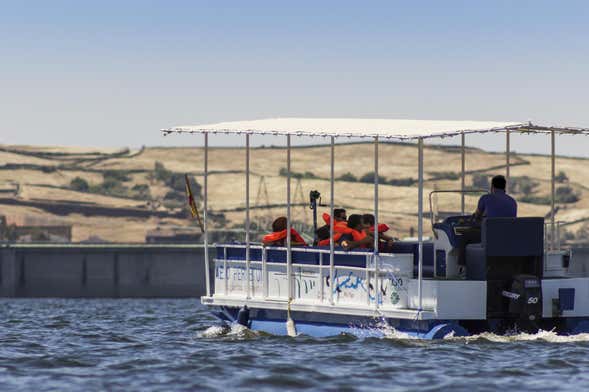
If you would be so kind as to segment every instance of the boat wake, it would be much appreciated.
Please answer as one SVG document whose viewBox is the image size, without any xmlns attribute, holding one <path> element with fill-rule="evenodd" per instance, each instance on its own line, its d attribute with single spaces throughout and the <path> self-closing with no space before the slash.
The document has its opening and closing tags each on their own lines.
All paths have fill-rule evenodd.
<svg viewBox="0 0 589 392">
<path fill-rule="evenodd" d="M 553 331 L 547 331 L 541 330 L 533 334 L 522 332 L 512 334 L 500 335 L 489 333 L 483 333 L 467 337 L 457 338 L 449 338 L 452 339 L 457 339 L 464 340 L 468 343 L 473 342 L 486 341 L 498 343 L 529 342 L 527 341 L 539 341 L 551 343 L 566 343 L 589 342 L 589 333 L 583 333 L 572 335 L 559 335 Z"/>
<path fill-rule="evenodd" d="M 534 341 L 552 343 L 570 343 L 589 342 L 589 333 L 584 333 L 573 335 L 559 335 L 554 331 L 549 331 L 541 330 L 536 333 L 514 332 L 503 335 L 486 332 L 466 337 L 455 337 L 453 331 L 449 333 L 440 340 L 447 342 L 459 342 L 468 344 L 473 343 L 482 343 L 486 342 L 499 343 L 532 342 Z M 221 326 L 219 325 L 211 326 L 197 334 L 197 338 L 206 339 L 224 338 L 235 339 L 250 339 L 273 335 L 258 331 L 253 330 L 236 323 L 231 325 Z M 347 336 L 352 336 L 356 339 L 371 339 L 375 338 L 399 341 L 428 341 L 405 332 L 397 330 L 389 325 L 382 325 L 376 328 L 354 328 L 352 334 Z"/>
<path fill-rule="evenodd" d="M 529 333 L 521 332 L 502 335 L 498 335 L 493 333 L 487 332 L 466 337 L 455 337 L 453 331 L 445 336 L 442 341 L 450 341 L 470 343 L 488 342 L 499 343 L 531 342 L 535 341 L 551 343 L 568 343 L 589 342 L 589 333 L 584 333 L 573 335 L 559 335 L 553 331 L 547 331 L 541 330 L 536 333 Z M 383 338 L 395 340 L 423 340 L 416 337 L 390 327 L 383 330 Z"/>
<path fill-rule="evenodd" d="M 196 338 L 211 339 L 222 337 L 232 338 L 237 339 L 246 339 L 258 337 L 262 335 L 261 332 L 252 330 L 240 324 L 235 323 L 235 324 L 220 326 L 222 325 L 218 325 L 209 327 L 205 330 L 198 333 Z"/>
</svg>

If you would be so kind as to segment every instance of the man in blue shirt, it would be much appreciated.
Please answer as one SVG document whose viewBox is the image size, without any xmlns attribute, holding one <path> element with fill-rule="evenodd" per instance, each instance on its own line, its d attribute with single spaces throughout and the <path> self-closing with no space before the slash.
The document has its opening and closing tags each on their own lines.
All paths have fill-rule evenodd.
<svg viewBox="0 0 589 392">
<path fill-rule="evenodd" d="M 478 222 L 484 217 L 490 218 L 501 217 L 516 217 L 517 213 L 517 204 L 515 200 L 505 192 L 506 185 L 506 181 L 505 177 L 501 175 L 497 175 L 492 178 L 490 193 L 484 195 L 480 197 L 477 208 L 473 216 Z M 464 232 L 459 239 L 459 251 L 458 264 L 464 266 L 466 262 L 465 257 L 467 245 L 473 243 L 479 243 L 481 239 L 480 227 L 478 226 Z"/>
<path fill-rule="evenodd" d="M 493 218 L 496 217 L 516 217 L 517 213 L 517 202 L 510 196 L 505 193 L 506 181 L 505 177 L 501 175 L 498 175 L 492 178 L 491 189 L 490 193 L 481 196 L 479 200 L 477 209 L 475 212 L 475 217 L 479 219 L 483 217 Z"/>
</svg>

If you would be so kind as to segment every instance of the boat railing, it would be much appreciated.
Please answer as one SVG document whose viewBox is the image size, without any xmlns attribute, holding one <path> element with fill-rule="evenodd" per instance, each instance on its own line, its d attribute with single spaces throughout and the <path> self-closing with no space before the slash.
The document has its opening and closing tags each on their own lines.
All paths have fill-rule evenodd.
<svg viewBox="0 0 589 392">
<path fill-rule="evenodd" d="M 268 256 L 269 252 L 287 252 L 287 247 L 271 247 L 249 244 L 250 261 L 244 257 L 232 258 L 228 255 L 228 249 L 245 249 L 249 246 L 242 244 L 218 244 L 217 249 L 222 248 L 222 253 L 214 257 L 215 273 L 213 296 L 243 297 L 247 300 L 269 300 L 296 301 L 301 300 L 333 305 L 342 304 L 351 304 L 381 307 L 384 302 L 381 290 L 406 290 L 400 294 L 406 298 L 408 281 L 396 275 L 397 269 L 393 270 L 381 260 L 400 259 L 404 258 L 406 265 L 413 265 L 413 255 L 382 253 L 377 255 L 378 265 L 374 262 L 375 256 L 374 252 L 333 250 L 333 255 L 361 256 L 352 262 L 334 265 L 330 263 L 330 249 L 306 247 L 292 247 L 291 251 L 294 258 L 299 254 L 319 254 L 318 259 L 308 263 L 292 260 L 288 269 L 286 261 L 271 261 Z M 261 251 L 256 257 L 251 257 L 253 251 Z"/>
<path fill-rule="evenodd" d="M 555 221 L 553 225 L 552 222 L 544 222 L 544 251 L 561 250 L 562 246 L 561 228 L 566 225 L 571 223 L 564 221 Z M 551 237 L 554 236 L 554 238 Z"/>
</svg>

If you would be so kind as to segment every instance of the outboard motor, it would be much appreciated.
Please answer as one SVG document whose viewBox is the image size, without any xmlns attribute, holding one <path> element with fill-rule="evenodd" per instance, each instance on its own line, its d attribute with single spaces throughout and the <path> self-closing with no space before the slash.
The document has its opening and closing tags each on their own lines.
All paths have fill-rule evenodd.
<svg viewBox="0 0 589 392">
<path fill-rule="evenodd" d="M 542 302 L 541 281 L 537 276 L 521 274 L 523 275 L 515 275 L 509 291 L 504 290 L 502 294 L 509 299 L 508 312 L 519 319 L 533 322 L 540 319 L 542 315 Z"/>
</svg>

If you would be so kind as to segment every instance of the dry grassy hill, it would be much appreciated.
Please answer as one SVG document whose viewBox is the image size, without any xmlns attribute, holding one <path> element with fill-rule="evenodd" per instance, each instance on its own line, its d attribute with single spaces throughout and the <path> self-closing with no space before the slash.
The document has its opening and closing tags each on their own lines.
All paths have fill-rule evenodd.
<svg viewBox="0 0 589 392">
<path fill-rule="evenodd" d="M 0 213 L 16 224 L 73 224 L 73 241 L 79 241 L 94 236 L 116 242 L 142 242 L 147 231 L 159 227 L 195 225 L 187 216 L 183 201 L 181 176 L 187 172 L 202 185 L 203 150 L 199 148 L 147 148 L 135 151 L 110 149 L 59 147 L 0 146 Z M 380 220 L 391 224 L 397 236 L 407 236 L 417 225 L 417 188 L 414 182 L 417 177 L 417 150 L 414 145 L 381 143 L 379 175 L 385 180 L 380 189 Z M 212 148 L 209 153 L 209 207 L 215 214 L 214 226 L 221 228 L 240 228 L 244 221 L 245 189 L 244 168 L 245 156 L 243 148 Z M 266 227 L 273 217 L 285 214 L 286 178 L 279 173 L 286 165 L 285 151 L 281 148 L 254 148 L 251 153 L 251 184 L 250 205 L 256 207 L 252 212 L 253 222 Z M 337 145 L 335 174 L 339 179 L 335 186 L 335 201 L 338 206 L 345 206 L 350 212 L 371 212 L 374 193 L 372 185 L 358 180 L 373 171 L 373 145 L 361 143 Z M 292 184 L 292 202 L 302 205 L 293 209 L 294 220 L 311 224 L 311 213 L 306 205 L 309 191 L 314 188 L 321 192 L 325 201 L 329 200 L 329 147 L 325 146 L 295 147 L 292 153 L 292 171 L 296 174 Z M 550 167 L 548 157 L 513 154 L 512 190 L 520 202 L 520 216 L 545 216 L 549 211 L 548 204 Z M 566 226 L 569 232 L 585 236 L 585 219 L 589 219 L 589 189 L 584 186 L 589 160 L 560 157 L 557 162 L 557 172 L 561 172 L 557 220 L 577 223 Z M 459 189 L 460 151 L 453 147 L 427 146 L 425 150 L 425 196 L 433 189 Z M 504 156 L 471 148 L 467 152 L 467 185 L 481 187 L 491 174 L 504 173 Z M 437 198 L 436 207 L 441 211 L 459 211 L 460 201 L 459 195 L 444 195 Z M 467 197 L 467 210 L 475 209 L 476 196 Z M 425 208 L 430 209 L 426 198 Z"/>
</svg>

